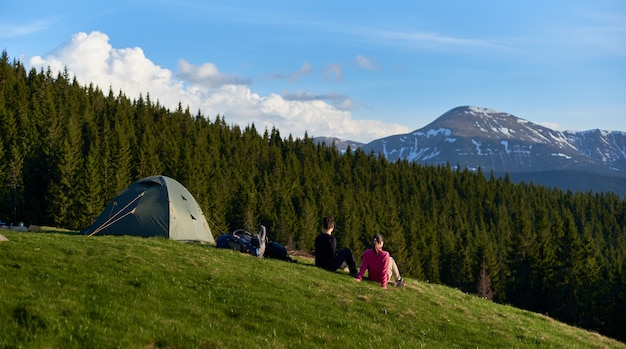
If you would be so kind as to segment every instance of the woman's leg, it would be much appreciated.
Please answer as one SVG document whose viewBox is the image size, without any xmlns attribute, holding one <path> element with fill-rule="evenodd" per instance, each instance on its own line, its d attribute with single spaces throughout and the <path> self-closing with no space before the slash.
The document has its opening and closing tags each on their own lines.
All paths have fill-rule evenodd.
<svg viewBox="0 0 626 349">
<path fill-rule="evenodd" d="M 396 263 L 394 259 L 390 256 L 389 260 L 389 264 L 388 271 L 389 279 L 390 281 L 393 277 L 393 280 L 397 282 L 401 280 L 402 279 L 400 275 L 399 270 Z"/>
</svg>

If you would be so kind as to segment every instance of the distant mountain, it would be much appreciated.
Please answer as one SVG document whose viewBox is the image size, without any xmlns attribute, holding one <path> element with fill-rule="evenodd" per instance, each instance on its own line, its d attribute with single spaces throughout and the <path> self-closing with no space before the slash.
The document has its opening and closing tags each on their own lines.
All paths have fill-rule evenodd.
<svg viewBox="0 0 626 349">
<path fill-rule="evenodd" d="M 360 146 L 363 152 L 381 154 L 391 161 L 401 159 L 426 164 L 458 166 L 475 170 L 479 168 L 488 176 L 492 170 L 498 177 L 508 173 L 513 180 L 556 187 L 566 190 L 603 192 L 611 191 L 626 197 L 626 132 L 594 130 L 581 132 L 558 131 L 533 123 L 510 114 L 479 107 L 464 106 L 451 109 L 428 125 L 411 133 L 385 137 Z"/>
<path fill-rule="evenodd" d="M 342 154 L 350 147 L 353 151 L 354 150 L 362 146 L 365 143 L 355 142 L 357 141 L 344 140 L 334 137 L 314 137 L 312 140 L 318 144 L 323 143 L 330 146 L 334 145 Z"/>
</svg>

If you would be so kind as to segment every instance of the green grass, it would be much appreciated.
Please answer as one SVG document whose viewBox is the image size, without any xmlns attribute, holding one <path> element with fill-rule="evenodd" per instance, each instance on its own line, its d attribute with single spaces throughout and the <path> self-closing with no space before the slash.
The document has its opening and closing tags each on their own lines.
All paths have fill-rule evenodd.
<svg viewBox="0 0 626 349">
<path fill-rule="evenodd" d="M 1 230 L 10 241 L 0 243 L 0 348 L 321 348 L 626 348 L 624 344 L 602 336 L 560 323 L 548 317 L 493 303 L 444 286 L 409 280 L 407 288 L 382 290 L 375 282 L 356 282 L 345 273 L 331 273 L 315 268 L 310 261 L 302 259 L 297 263 L 259 259 L 233 251 L 217 249 L 206 245 L 188 244 L 162 239 L 99 236 L 91 237 L 49 231 L 30 233 Z"/>
</svg>

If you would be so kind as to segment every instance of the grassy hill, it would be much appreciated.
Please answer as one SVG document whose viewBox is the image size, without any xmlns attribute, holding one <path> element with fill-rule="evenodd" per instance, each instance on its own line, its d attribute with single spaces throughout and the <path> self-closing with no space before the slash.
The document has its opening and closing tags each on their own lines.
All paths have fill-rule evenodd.
<svg viewBox="0 0 626 349">
<path fill-rule="evenodd" d="M 358 283 L 345 274 L 319 270 L 303 259 L 296 263 L 260 259 L 232 251 L 196 244 L 186 244 L 163 239 L 148 239 L 128 237 L 87 237 L 64 232 L 47 231 L 35 233 L 0 230 L 9 240 L 0 244 L 0 348 L 301 348 L 337 347 L 346 348 L 626 348 L 624 344 L 602 336 L 563 324 L 545 316 L 490 302 L 448 287 L 411 280 L 406 288 L 381 289 L 378 284 L 371 282 Z"/>
</svg>

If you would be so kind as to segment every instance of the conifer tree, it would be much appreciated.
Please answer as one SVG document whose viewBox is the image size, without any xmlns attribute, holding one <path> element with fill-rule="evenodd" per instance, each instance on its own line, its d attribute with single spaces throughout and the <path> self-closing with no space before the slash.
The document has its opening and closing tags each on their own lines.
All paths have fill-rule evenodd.
<svg viewBox="0 0 626 349">
<path fill-rule="evenodd" d="M 20 148 L 14 144 L 11 147 L 11 155 L 8 161 L 8 181 L 11 198 L 10 197 L 11 207 L 11 213 L 10 218 L 13 225 L 17 224 L 20 219 L 26 215 L 22 211 L 24 197 L 23 174 L 23 168 L 24 160 Z"/>
<path fill-rule="evenodd" d="M 7 203 L 10 202 L 10 192 L 9 179 L 7 175 L 7 165 L 3 160 L 0 163 L 0 221 L 8 222 L 8 217 L 5 217 L 5 213 L 10 209 L 7 207 Z M 0 138 L 0 159 L 6 159 L 4 145 Z"/>
<path fill-rule="evenodd" d="M 81 177 L 80 184 L 84 189 L 85 198 L 79 207 L 85 213 L 79 217 L 78 223 L 82 228 L 89 226 L 100 214 L 106 203 L 104 198 L 101 177 L 102 170 L 101 163 L 102 163 L 98 151 L 98 147 L 95 143 L 92 143 L 82 168 L 83 175 Z"/>
<path fill-rule="evenodd" d="M 54 180 L 50 184 L 48 201 L 52 203 L 50 215 L 53 223 L 57 226 L 67 227 L 71 229 L 79 229 L 81 220 L 78 216 L 77 208 L 78 198 L 82 196 L 81 193 L 82 188 L 76 185 L 79 172 L 82 167 L 82 150 L 81 126 L 76 114 L 73 110 L 69 109 L 67 111 L 68 115 L 63 121 L 65 126 L 57 144 L 55 154 L 56 171 Z"/>
</svg>

